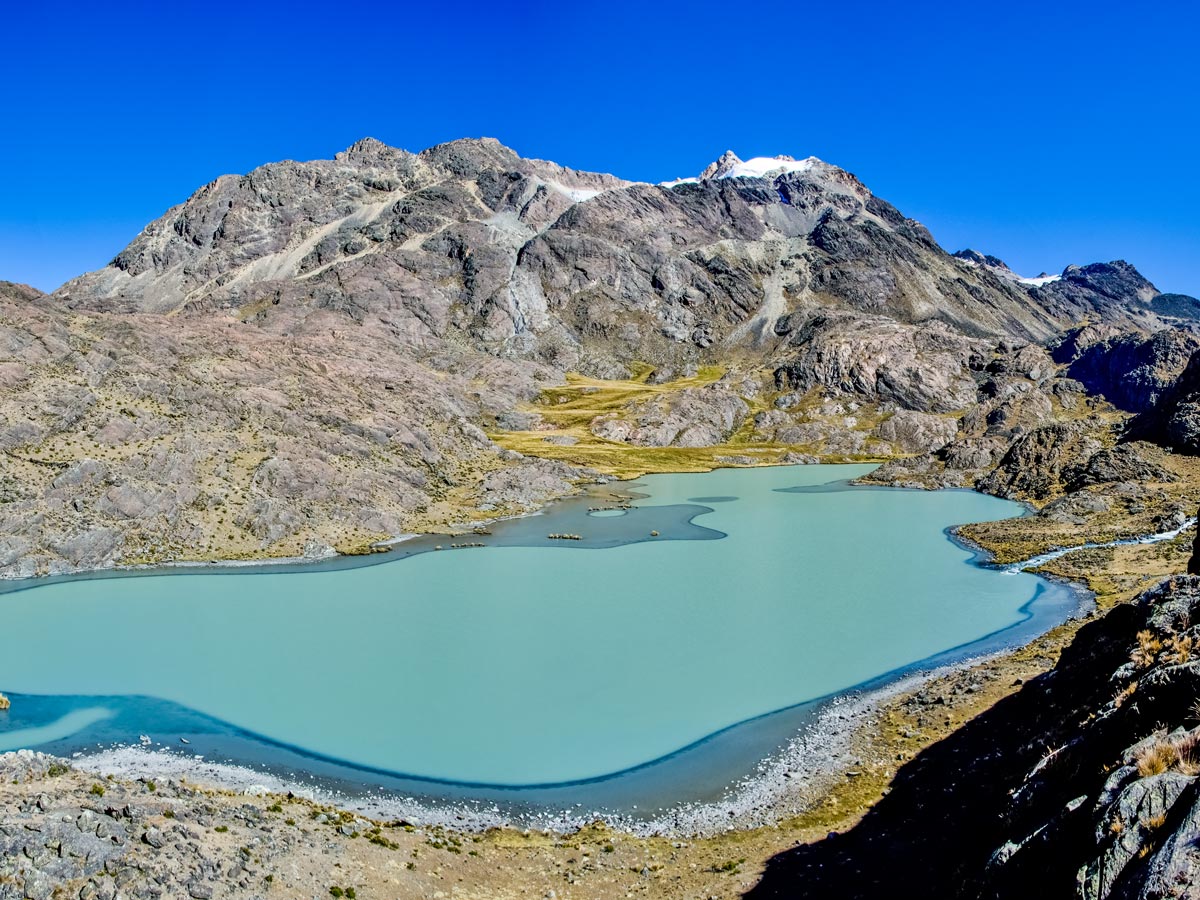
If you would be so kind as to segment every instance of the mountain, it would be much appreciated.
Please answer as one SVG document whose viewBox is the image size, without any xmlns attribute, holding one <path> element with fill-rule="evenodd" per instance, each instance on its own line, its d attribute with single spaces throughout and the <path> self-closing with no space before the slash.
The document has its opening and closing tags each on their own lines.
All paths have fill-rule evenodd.
<svg viewBox="0 0 1200 900">
<path fill-rule="evenodd" d="M 454 141 L 413 154 L 366 138 L 330 160 L 275 163 L 213 181 L 148 225 L 107 267 L 71 280 L 52 295 L 0 284 L 0 574 L 29 574 L 184 558 L 309 554 L 363 549 L 382 537 L 529 509 L 602 474 L 761 461 L 896 458 L 879 476 L 915 484 L 972 484 L 1023 435 L 1079 407 L 1081 387 L 1044 348 L 1080 322 L 1135 336 L 1183 322 L 1189 299 L 1163 295 L 1123 261 L 1068 268 L 1059 276 L 1022 279 L 983 253 L 946 254 L 925 228 L 870 192 L 852 173 L 817 159 L 721 157 L 695 178 L 655 186 L 524 158 L 490 138 Z M 1170 380 L 1177 353 L 1154 376 Z"/>
<path fill-rule="evenodd" d="M 872 194 L 852 174 L 819 160 L 758 159 L 745 163 L 727 152 L 698 179 L 663 188 L 522 158 L 491 139 L 454 141 L 413 155 L 367 138 L 330 161 L 271 163 L 241 177 L 220 177 L 151 224 L 105 269 L 74 279 L 53 296 L 67 308 L 193 314 L 215 309 L 254 310 L 267 320 L 303 321 L 318 310 L 336 310 L 355 318 L 386 314 L 417 344 L 458 335 L 483 348 L 534 358 L 578 354 L 590 339 L 611 342 L 614 355 L 648 359 L 739 343 L 768 342 L 776 319 L 836 309 L 918 323 L 941 320 L 964 334 L 1044 339 L 1088 312 L 1127 322 L 1150 321 L 1145 302 L 1159 293 L 1125 264 L 1069 270 L 1059 284 L 1025 284 L 994 268 L 943 253 L 925 228 Z"/>
</svg>

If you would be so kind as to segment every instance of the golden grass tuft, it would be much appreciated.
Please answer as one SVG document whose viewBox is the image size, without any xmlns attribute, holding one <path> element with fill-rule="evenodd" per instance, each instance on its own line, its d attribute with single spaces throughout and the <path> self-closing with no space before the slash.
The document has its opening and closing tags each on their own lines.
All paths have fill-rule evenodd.
<svg viewBox="0 0 1200 900">
<path fill-rule="evenodd" d="M 1120 708 L 1136 691 L 1139 683 L 1135 680 L 1126 687 L 1115 694 L 1112 701 L 1115 707 Z"/>
<path fill-rule="evenodd" d="M 1135 762 L 1139 776 L 1143 778 L 1161 774 L 1169 770 L 1173 766 L 1179 763 L 1181 759 L 1179 749 L 1174 742 L 1165 739 L 1156 741 L 1139 751 L 1136 757 Z"/>
<path fill-rule="evenodd" d="M 1164 812 L 1144 820 L 1140 823 L 1145 829 L 1153 831 L 1160 829 L 1166 823 L 1166 816 Z"/>
<path fill-rule="evenodd" d="M 1184 664 L 1188 662 L 1193 648 L 1193 638 L 1189 635 L 1177 635 L 1166 642 L 1160 659 L 1164 663 L 1170 665 Z"/>
<path fill-rule="evenodd" d="M 1148 630 L 1144 630 L 1137 633 L 1136 637 L 1138 644 L 1131 654 L 1130 659 L 1137 668 L 1147 668 L 1154 664 L 1163 647 L 1161 640 Z"/>
</svg>

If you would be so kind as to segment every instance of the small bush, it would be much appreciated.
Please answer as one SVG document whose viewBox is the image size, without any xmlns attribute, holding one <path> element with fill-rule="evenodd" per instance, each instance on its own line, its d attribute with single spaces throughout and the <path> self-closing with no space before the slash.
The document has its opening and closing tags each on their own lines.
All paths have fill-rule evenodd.
<svg viewBox="0 0 1200 900">
<path fill-rule="evenodd" d="M 715 864 L 712 868 L 713 872 L 723 873 L 736 874 L 740 871 L 739 866 L 746 861 L 744 857 L 737 860 L 729 860 L 721 864 Z"/>
<path fill-rule="evenodd" d="M 228 826 L 222 825 L 218 825 L 213 829 L 218 833 L 225 833 L 229 831 Z"/>
<path fill-rule="evenodd" d="M 105 793 L 105 790 L 103 786 L 97 783 L 92 785 L 90 789 L 90 793 L 98 797 L 103 797 Z"/>
</svg>

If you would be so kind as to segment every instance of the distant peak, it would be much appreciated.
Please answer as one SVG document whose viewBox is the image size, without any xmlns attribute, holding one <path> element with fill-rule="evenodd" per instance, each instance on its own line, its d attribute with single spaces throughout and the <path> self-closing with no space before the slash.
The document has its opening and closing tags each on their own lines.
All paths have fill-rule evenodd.
<svg viewBox="0 0 1200 900">
<path fill-rule="evenodd" d="M 737 165 L 741 164 L 742 160 L 731 150 L 726 150 L 719 158 L 704 169 L 699 177 L 702 180 L 709 180 L 715 178 L 724 177 L 725 173 L 729 171 Z"/>
<path fill-rule="evenodd" d="M 973 249 L 968 248 L 956 252 L 952 255 L 956 258 L 979 265 L 1006 271 L 1011 271 L 1005 262 L 997 257 L 983 254 Z"/>
<path fill-rule="evenodd" d="M 405 151 L 386 144 L 372 137 L 365 137 L 357 141 L 344 151 L 336 154 L 335 159 L 340 162 L 350 161 L 355 162 L 371 162 L 402 157 L 411 156 Z"/>
<path fill-rule="evenodd" d="M 660 182 L 661 186 L 670 187 L 681 184 L 735 178 L 765 178 L 772 179 L 785 174 L 810 171 L 818 166 L 829 166 L 814 155 L 800 161 L 789 155 L 779 155 L 772 157 L 755 157 L 744 161 L 731 150 L 727 150 L 716 160 L 708 166 L 696 178 L 683 178 L 667 182 Z"/>
<path fill-rule="evenodd" d="M 1041 287 L 1060 280 L 1062 276 L 1058 275 L 1050 275 L 1044 272 L 1037 276 L 1030 278 L 1020 276 L 1014 272 L 1000 259 L 991 255 L 986 255 L 972 249 L 964 249 L 951 254 L 956 258 L 978 266 L 989 268 L 1001 277 L 1009 281 L 1014 281 L 1029 287 Z"/>
</svg>

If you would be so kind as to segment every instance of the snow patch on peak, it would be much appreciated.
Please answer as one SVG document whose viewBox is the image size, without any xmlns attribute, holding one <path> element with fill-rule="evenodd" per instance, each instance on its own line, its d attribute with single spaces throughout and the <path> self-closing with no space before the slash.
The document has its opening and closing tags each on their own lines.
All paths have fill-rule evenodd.
<svg viewBox="0 0 1200 900">
<path fill-rule="evenodd" d="M 1061 274 L 1053 275 L 1046 275 L 1044 274 L 1039 276 L 1030 278 L 1020 277 L 1016 280 L 1023 284 L 1033 286 L 1041 286 L 1061 280 Z"/>
<path fill-rule="evenodd" d="M 605 192 L 602 190 L 571 187 L 560 182 L 551 180 L 542 182 L 546 186 L 569 199 L 574 203 L 586 202 Z"/>
<path fill-rule="evenodd" d="M 682 184 L 691 184 L 718 179 L 745 178 L 765 178 L 772 179 L 785 174 L 809 171 L 824 162 L 813 155 L 801 161 L 786 155 L 771 157 L 755 157 L 748 160 L 742 160 L 731 151 L 726 151 L 697 177 L 683 178 L 660 182 L 659 187 L 672 188 Z"/>
<path fill-rule="evenodd" d="M 789 173 L 809 171 L 821 161 L 815 157 L 810 157 L 803 160 L 796 160 L 789 156 L 777 156 L 775 157 L 757 157 L 744 161 L 738 160 L 731 165 L 722 168 L 713 177 L 721 179 L 749 177 L 756 178 L 770 178 Z"/>
<path fill-rule="evenodd" d="M 695 184 L 700 182 L 700 179 L 696 177 L 691 177 L 687 178 L 680 178 L 669 181 L 664 181 L 659 183 L 659 186 L 669 189 L 682 184 Z"/>
</svg>

